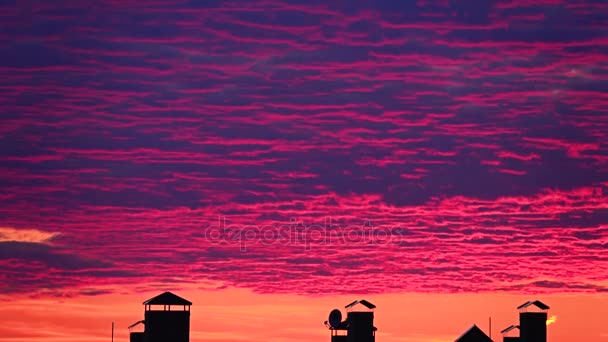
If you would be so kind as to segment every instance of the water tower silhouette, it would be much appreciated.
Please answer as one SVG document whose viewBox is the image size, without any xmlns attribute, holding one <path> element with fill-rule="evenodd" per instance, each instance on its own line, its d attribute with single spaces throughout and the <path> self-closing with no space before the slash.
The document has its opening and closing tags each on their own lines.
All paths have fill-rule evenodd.
<svg viewBox="0 0 608 342">
<path fill-rule="evenodd" d="M 131 332 L 131 342 L 189 342 L 190 318 L 190 307 L 192 303 L 170 292 L 165 292 L 144 302 L 145 309 L 144 316 L 144 320 L 137 322 L 128 328 L 130 329 L 143 322 L 145 327 L 143 332 Z"/>
<path fill-rule="evenodd" d="M 325 325 L 331 330 L 331 342 L 375 342 L 375 333 L 377 329 L 373 324 L 374 313 L 375 305 L 365 300 L 357 300 L 345 306 L 347 312 L 347 316 L 346 320 L 342 321 L 342 313 L 337 309 L 331 311 L 329 317 L 328 321 L 325 321 Z"/>
<path fill-rule="evenodd" d="M 518 307 L 520 319 L 520 342 L 547 342 L 547 312 L 550 307 L 540 301 L 536 300 L 537 301 L 529 301 L 523 304 Z M 531 308 L 535 308 L 541 311 L 527 311 Z"/>
<path fill-rule="evenodd" d="M 519 311 L 519 325 L 512 325 L 502 331 L 503 335 L 503 342 L 547 342 L 547 321 L 549 306 L 536 299 L 535 301 L 529 301 L 521 305 L 517 308 Z M 514 336 L 519 331 L 519 336 Z"/>
</svg>

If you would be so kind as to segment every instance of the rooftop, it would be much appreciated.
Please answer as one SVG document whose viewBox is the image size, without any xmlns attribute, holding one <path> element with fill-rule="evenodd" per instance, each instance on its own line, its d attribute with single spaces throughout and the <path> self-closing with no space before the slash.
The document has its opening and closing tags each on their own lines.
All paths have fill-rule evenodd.
<svg viewBox="0 0 608 342">
<path fill-rule="evenodd" d="M 189 306 L 193 304 L 192 303 L 170 292 L 165 292 L 142 303 L 145 305 L 185 305 Z"/>
<path fill-rule="evenodd" d="M 549 308 L 550 307 L 538 300 L 534 300 L 536 301 L 529 301 L 519 306 L 517 309 L 522 310 L 520 309 L 525 309 L 531 306 L 535 306 L 540 309 L 543 310 L 548 310 Z"/>
<path fill-rule="evenodd" d="M 493 342 L 480 328 L 475 325 L 473 325 L 473 326 L 463 333 L 460 337 L 455 340 L 455 342 Z"/>
<path fill-rule="evenodd" d="M 515 329 L 519 329 L 519 326 L 513 325 L 510 326 L 502 330 L 501 333 L 507 333 Z"/>
<path fill-rule="evenodd" d="M 358 300 L 351 303 L 345 306 L 346 309 L 350 309 L 357 305 L 361 304 L 362 305 L 371 310 L 376 308 L 376 306 L 370 302 L 366 300 L 362 299 L 363 300 Z"/>
</svg>

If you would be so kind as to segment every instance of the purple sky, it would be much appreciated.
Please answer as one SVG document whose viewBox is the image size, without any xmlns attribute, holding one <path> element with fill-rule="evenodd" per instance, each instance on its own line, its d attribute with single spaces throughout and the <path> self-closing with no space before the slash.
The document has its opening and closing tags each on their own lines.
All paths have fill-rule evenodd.
<svg viewBox="0 0 608 342">
<path fill-rule="evenodd" d="M 222 284 L 273 293 L 364 292 L 608 292 L 608 25 L 608 5 L 603 1 L 159 1 L 27 1 L 0 1 L 0 280 L 3 293 L 60 294 L 64 293 L 99 294 L 109 285 L 170 284 L 180 282 Z M 211 228 L 222 215 L 232 227 L 222 239 L 248 225 L 240 240 L 219 243 Z M 281 226 L 294 221 L 305 225 L 304 239 L 293 242 L 294 232 Z M 330 217 L 334 228 L 318 228 Z M 320 240 L 324 239 L 346 234 L 347 240 Z M 353 276 L 349 285 L 340 283 L 345 276 Z"/>
</svg>

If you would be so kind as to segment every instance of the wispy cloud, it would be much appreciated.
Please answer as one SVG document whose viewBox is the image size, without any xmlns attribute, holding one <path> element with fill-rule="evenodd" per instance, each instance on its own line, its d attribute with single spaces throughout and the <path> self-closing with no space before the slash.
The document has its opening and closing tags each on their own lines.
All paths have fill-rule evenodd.
<svg viewBox="0 0 608 342">
<path fill-rule="evenodd" d="M 1 261 L 6 270 L 21 270 L 22 278 L 7 278 L 15 290 L 38 291 L 44 282 L 49 289 L 75 291 L 84 281 L 94 285 L 132 283 L 135 276 L 143 283 L 208 282 L 252 288 L 259 292 L 406 291 L 605 292 L 608 260 L 608 138 L 607 53 L 606 4 L 599 1 L 503 1 L 469 4 L 423 2 L 344 4 L 313 4 L 291 1 L 222 2 L 222 6 L 188 1 L 154 2 L 108 1 L 21 4 L 1 7 L 0 54 L 0 187 L 0 226 L 37 229 L 0 228 L 0 242 L 26 252 Z M 371 223 L 377 230 L 390 229 L 391 242 L 380 245 L 360 243 L 339 246 L 266 243 L 216 245 L 204 235 L 221 215 L 234 225 L 279 226 L 295 220 L 322 225 L 327 216 L 342 227 Z M 32 257 L 49 255 L 60 262 L 50 265 Z M 335 284 L 348 274 L 353 282 L 337 289 Z M 41 276 L 51 266 L 63 271 Z M 66 262 L 66 253 L 78 262 Z"/>
<path fill-rule="evenodd" d="M 42 243 L 50 243 L 54 237 L 60 236 L 58 232 L 47 232 L 34 229 L 18 229 L 7 227 L 0 227 L 0 242 L 12 241 L 17 242 Z"/>
</svg>

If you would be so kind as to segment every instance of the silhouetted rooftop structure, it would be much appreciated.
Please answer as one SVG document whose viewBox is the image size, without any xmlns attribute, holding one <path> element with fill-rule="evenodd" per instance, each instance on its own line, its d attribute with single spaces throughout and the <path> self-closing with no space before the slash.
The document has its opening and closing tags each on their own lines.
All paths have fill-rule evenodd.
<svg viewBox="0 0 608 342">
<path fill-rule="evenodd" d="M 335 309 L 330 312 L 329 319 L 323 323 L 329 328 L 331 336 L 331 342 L 374 342 L 377 329 L 373 324 L 375 305 L 368 301 L 363 300 L 357 300 L 345 306 L 347 310 L 347 315 L 346 319 L 342 321 L 342 315 L 339 309 Z"/>
<path fill-rule="evenodd" d="M 145 324 L 145 321 L 143 320 L 139 320 L 141 321 L 138 321 L 134 323 L 129 326 L 128 327 L 129 330 L 141 324 Z"/>
<path fill-rule="evenodd" d="M 546 310 L 550 309 L 550 307 L 538 300 L 534 300 L 536 301 L 529 301 L 521 305 L 517 308 L 519 310 L 526 309 L 531 306 L 534 306 L 542 310 Z"/>
<path fill-rule="evenodd" d="M 503 342 L 547 342 L 547 313 L 549 306 L 538 300 L 528 301 L 517 307 L 519 311 L 519 325 L 511 325 L 500 332 L 503 334 Z M 537 310 L 528 311 L 528 309 L 539 309 Z"/>
<path fill-rule="evenodd" d="M 517 307 L 519 311 L 519 321 L 520 333 L 518 342 L 547 342 L 547 319 L 549 306 L 536 299 L 535 301 L 529 301 Z M 534 308 L 542 310 L 539 312 L 535 310 L 529 311 L 527 309 L 534 309 Z"/>
<path fill-rule="evenodd" d="M 506 328 L 501 331 L 502 334 L 508 333 L 514 330 L 515 329 L 519 329 L 519 326 L 513 325 L 510 326 Z"/>
<path fill-rule="evenodd" d="M 362 299 L 363 300 L 357 300 L 345 306 L 346 309 L 351 309 L 356 306 L 360 304 L 371 310 L 371 309 L 375 309 L 376 307 L 375 305 L 366 300 Z"/>
<path fill-rule="evenodd" d="M 170 292 L 165 292 L 142 303 L 145 305 L 184 305 L 189 306 L 193 304 L 191 302 L 176 295 Z"/>
<path fill-rule="evenodd" d="M 130 336 L 130 342 L 189 342 L 190 318 L 190 310 L 191 302 L 176 295 L 170 292 L 165 292 L 157 296 L 143 302 L 144 306 L 144 320 L 141 320 L 129 326 Z M 144 328 L 144 332 L 131 330 L 140 325 L 141 323 Z"/>
<path fill-rule="evenodd" d="M 491 338 L 486 335 L 480 328 L 475 325 L 473 325 L 473 326 L 463 333 L 460 337 L 455 340 L 455 342 L 493 342 Z"/>
<path fill-rule="evenodd" d="M 503 342 L 520 342 L 519 331 L 520 327 L 517 325 L 512 325 L 502 330 L 501 333 L 503 336 Z"/>
</svg>

